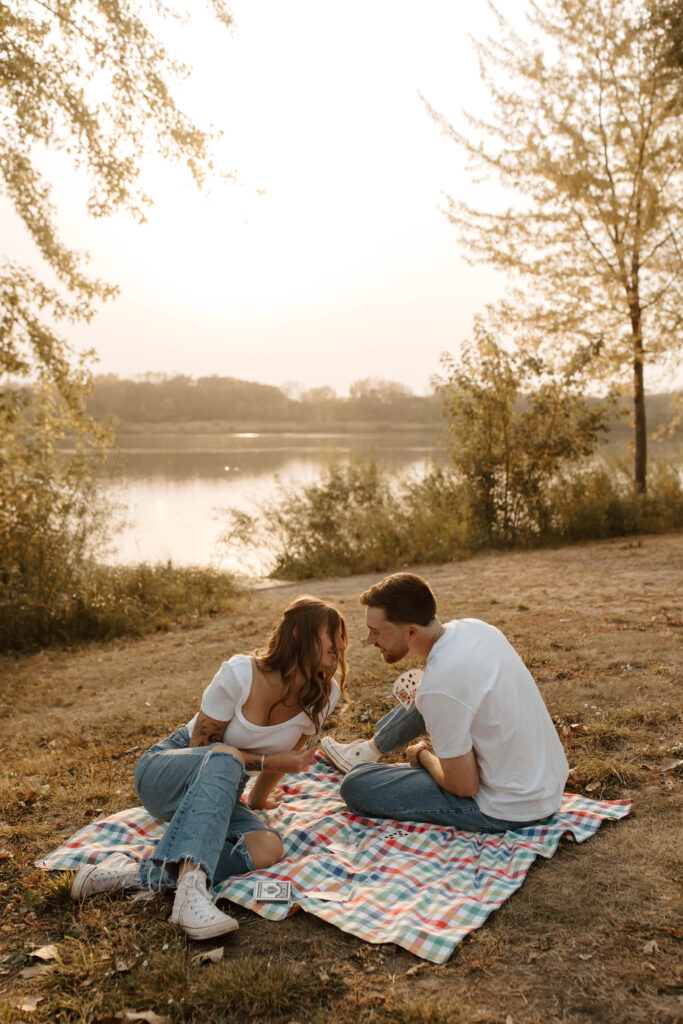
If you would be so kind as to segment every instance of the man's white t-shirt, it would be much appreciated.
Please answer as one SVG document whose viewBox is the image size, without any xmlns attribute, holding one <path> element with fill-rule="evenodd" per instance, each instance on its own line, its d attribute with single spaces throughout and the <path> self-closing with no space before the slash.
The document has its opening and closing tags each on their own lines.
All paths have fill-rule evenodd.
<svg viewBox="0 0 683 1024">
<path fill-rule="evenodd" d="M 461 619 L 446 623 L 444 632 L 431 649 L 422 679 L 417 690 L 415 702 L 424 719 L 434 751 L 440 759 L 462 756 L 474 748 L 481 782 L 474 798 L 481 810 L 489 816 L 510 821 L 530 821 L 550 815 L 558 809 L 568 774 L 568 765 L 563 748 L 536 684 L 520 657 L 499 629 L 476 619 Z"/>
</svg>

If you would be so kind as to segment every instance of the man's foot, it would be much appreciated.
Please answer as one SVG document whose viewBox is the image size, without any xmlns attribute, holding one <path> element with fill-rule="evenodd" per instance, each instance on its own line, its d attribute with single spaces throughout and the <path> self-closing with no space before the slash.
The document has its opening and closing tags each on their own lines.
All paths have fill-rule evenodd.
<svg viewBox="0 0 683 1024">
<path fill-rule="evenodd" d="M 173 909 L 169 920 L 183 928 L 189 937 L 196 940 L 204 940 L 239 929 L 238 921 L 219 910 L 213 903 L 206 887 L 206 874 L 200 869 L 186 872 L 178 883 Z"/>
<path fill-rule="evenodd" d="M 371 742 L 358 740 L 345 744 L 340 743 L 329 736 L 324 736 L 320 741 L 320 748 L 325 757 L 344 775 L 358 765 L 378 762 L 381 756 L 375 749 Z"/>
<path fill-rule="evenodd" d="M 73 882 L 70 895 L 74 901 L 79 901 L 94 895 L 110 891 L 142 890 L 143 886 L 139 874 L 139 864 L 119 853 L 113 853 L 97 864 L 85 865 L 78 870 Z"/>
</svg>

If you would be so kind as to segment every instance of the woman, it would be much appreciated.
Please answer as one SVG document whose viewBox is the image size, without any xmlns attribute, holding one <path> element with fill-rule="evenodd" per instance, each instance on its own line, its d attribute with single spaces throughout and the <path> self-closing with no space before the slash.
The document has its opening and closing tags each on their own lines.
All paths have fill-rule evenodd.
<svg viewBox="0 0 683 1024">
<path fill-rule="evenodd" d="M 104 862 L 79 869 L 70 892 L 76 901 L 107 890 L 176 887 L 171 921 L 180 925 L 192 939 L 206 939 L 237 929 L 238 922 L 211 903 L 211 886 L 229 877 L 270 866 L 281 858 L 283 849 L 279 835 L 254 814 L 252 809 L 273 809 L 280 803 L 284 792 L 276 785 L 283 774 L 306 771 L 315 755 L 315 737 L 345 688 L 347 631 L 344 619 L 334 607 L 313 597 L 300 597 L 287 607 L 264 652 L 234 656 L 224 663 L 204 693 L 199 711 L 190 722 L 143 753 L 135 768 L 135 787 L 142 804 L 156 818 L 170 823 L 150 858 L 115 871 Z M 257 775 L 246 805 L 239 800 L 249 773 Z M 339 682 L 333 677 L 339 668 Z"/>
</svg>

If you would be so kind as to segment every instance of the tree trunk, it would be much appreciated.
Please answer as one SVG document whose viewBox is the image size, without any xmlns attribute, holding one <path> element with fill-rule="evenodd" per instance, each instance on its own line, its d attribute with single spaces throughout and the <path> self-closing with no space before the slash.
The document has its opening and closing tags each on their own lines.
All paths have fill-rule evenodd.
<svg viewBox="0 0 683 1024">
<path fill-rule="evenodd" d="M 647 446 L 644 378 L 644 354 L 640 324 L 640 309 L 634 318 L 632 314 L 633 336 L 633 353 L 634 389 L 633 393 L 634 407 L 635 435 L 634 480 L 636 492 L 645 494 L 647 487 Z"/>
</svg>

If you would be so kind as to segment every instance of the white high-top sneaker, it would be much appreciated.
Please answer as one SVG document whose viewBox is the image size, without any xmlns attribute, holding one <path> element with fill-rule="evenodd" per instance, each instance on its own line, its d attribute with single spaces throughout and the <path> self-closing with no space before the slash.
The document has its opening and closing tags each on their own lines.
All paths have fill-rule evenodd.
<svg viewBox="0 0 683 1024">
<path fill-rule="evenodd" d="M 358 765 L 378 762 L 381 756 L 374 748 L 370 741 L 357 740 L 344 745 L 329 736 L 324 736 L 320 741 L 320 748 L 325 757 L 344 775 Z"/>
<path fill-rule="evenodd" d="M 119 853 L 113 853 L 97 864 L 85 865 L 78 870 L 73 882 L 70 895 L 73 900 L 79 901 L 94 895 L 110 891 L 118 890 L 123 891 L 142 890 L 143 886 L 139 874 L 138 863 Z"/>
<path fill-rule="evenodd" d="M 178 883 L 173 908 L 169 920 L 183 928 L 187 935 L 192 939 L 201 940 L 224 934 L 238 929 L 239 925 L 237 920 L 219 910 L 212 902 L 206 887 L 207 879 L 204 871 L 199 868 L 185 873 Z"/>
</svg>

